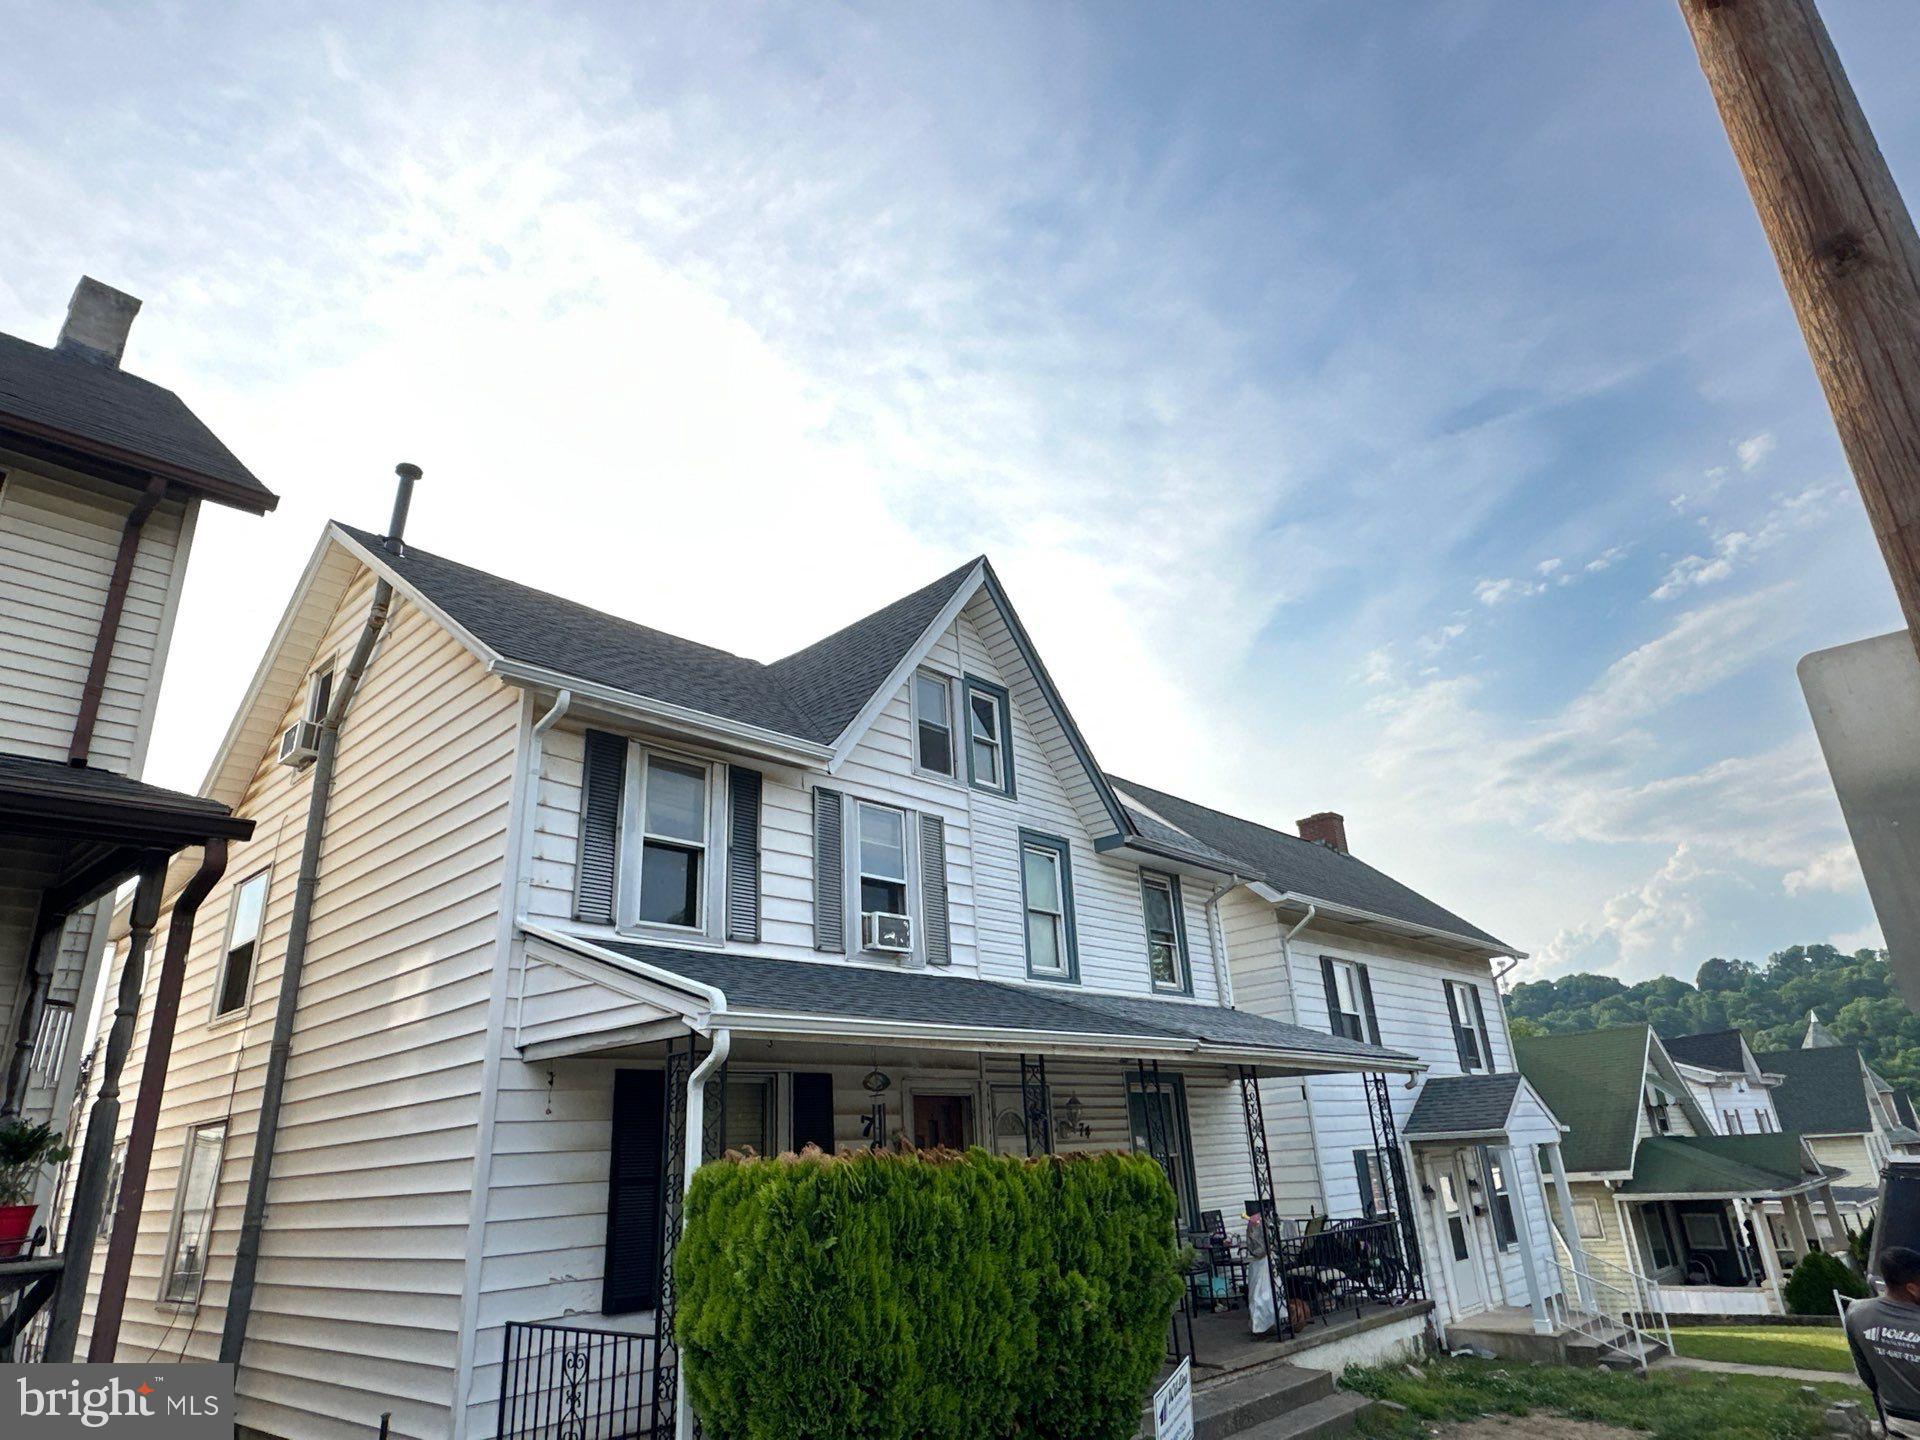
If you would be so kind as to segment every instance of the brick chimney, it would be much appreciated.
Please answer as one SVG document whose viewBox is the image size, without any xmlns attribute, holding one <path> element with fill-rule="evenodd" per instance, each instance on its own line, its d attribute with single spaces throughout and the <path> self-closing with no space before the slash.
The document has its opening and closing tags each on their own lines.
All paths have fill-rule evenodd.
<svg viewBox="0 0 1920 1440">
<path fill-rule="evenodd" d="M 1343 854 L 1349 853 L 1344 817 L 1336 812 L 1321 812 L 1297 821 L 1298 833 L 1302 839 L 1324 845 Z"/>
<path fill-rule="evenodd" d="M 118 369 L 131 325 L 142 304 L 139 299 L 83 275 L 70 299 L 67 316 L 56 342 L 56 349 L 96 364 Z"/>
</svg>

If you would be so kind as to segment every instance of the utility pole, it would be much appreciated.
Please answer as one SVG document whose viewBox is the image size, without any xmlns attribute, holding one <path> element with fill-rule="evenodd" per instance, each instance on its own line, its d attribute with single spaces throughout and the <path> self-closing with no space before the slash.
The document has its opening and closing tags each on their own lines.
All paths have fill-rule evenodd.
<svg viewBox="0 0 1920 1440">
<path fill-rule="evenodd" d="M 1920 239 L 1812 0 L 1678 0 L 1788 293 L 1901 604 L 1916 655 L 1920 657 Z"/>
</svg>

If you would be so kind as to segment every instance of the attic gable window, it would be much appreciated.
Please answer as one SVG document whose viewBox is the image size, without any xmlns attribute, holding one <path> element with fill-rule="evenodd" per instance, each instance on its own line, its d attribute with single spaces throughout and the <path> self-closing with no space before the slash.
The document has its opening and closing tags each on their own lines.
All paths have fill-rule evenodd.
<svg viewBox="0 0 1920 1440">
<path fill-rule="evenodd" d="M 974 788 L 1013 797 L 1014 792 L 1013 772 L 1010 745 L 1010 700 L 1006 688 L 969 675 L 965 682 L 965 712 L 968 741 L 968 781 Z"/>
<path fill-rule="evenodd" d="M 916 672 L 913 683 L 912 704 L 914 727 L 915 765 L 920 770 L 950 778 L 954 777 L 955 763 L 951 685 L 946 676 L 924 670 Z"/>
</svg>

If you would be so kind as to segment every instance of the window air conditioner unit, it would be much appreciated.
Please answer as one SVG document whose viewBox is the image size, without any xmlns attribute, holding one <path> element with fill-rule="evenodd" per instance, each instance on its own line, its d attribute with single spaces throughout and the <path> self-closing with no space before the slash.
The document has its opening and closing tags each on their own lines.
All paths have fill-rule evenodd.
<svg viewBox="0 0 1920 1440">
<path fill-rule="evenodd" d="M 863 948 L 873 951 L 908 954 L 912 947 L 911 923 L 909 916 L 879 912 L 863 912 L 861 919 Z"/>
<path fill-rule="evenodd" d="M 311 721 L 300 721 L 289 727 L 282 735 L 278 758 L 280 763 L 297 768 L 303 768 L 317 760 L 321 726 Z"/>
</svg>

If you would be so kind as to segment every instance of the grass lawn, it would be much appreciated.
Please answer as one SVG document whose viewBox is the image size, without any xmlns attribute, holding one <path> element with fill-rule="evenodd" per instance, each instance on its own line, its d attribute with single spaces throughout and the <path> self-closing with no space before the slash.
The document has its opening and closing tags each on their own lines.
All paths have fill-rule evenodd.
<svg viewBox="0 0 1920 1440">
<path fill-rule="evenodd" d="M 1677 1327 L 1673 1332 L 1675 1352 L 1684 1357 L 1736 1363 L 1848 1372 L 1853 1369 L 1842 1330 L 1835 1328 L 1765 1326 Z"/>
<path fill-rule="evenodd" d="M 1823 1407 L 1839 1399 L 1864 1400 L 1864 1393 L 1851 1386 L 1822 1383 L 1810 1398 L 1798 1382 L 1771 1377 L 1679 1370 L 1656 1372 L 1650 1375 L 1464 1359 L 1443 1359 L 1416 1366 L 1349 1367 L 1341 1382 L 1349 1389 L 1407 1406 L 1405 1413 L 1378 1411 L 1362 1420 L 1360 1433 L 1374 1440 L 1405 1440 L 1428 1435 L 1434 1422 L 1544 1412 L 1649 1432 L 1658 1440 L 1800 1440 L 1821 1435 Z"/>
</svg>

